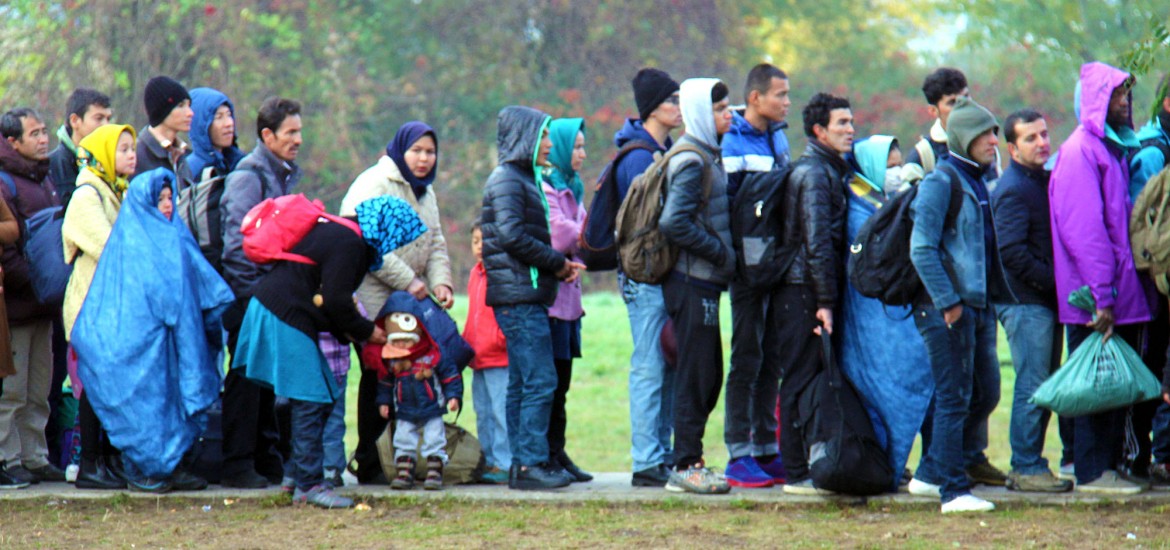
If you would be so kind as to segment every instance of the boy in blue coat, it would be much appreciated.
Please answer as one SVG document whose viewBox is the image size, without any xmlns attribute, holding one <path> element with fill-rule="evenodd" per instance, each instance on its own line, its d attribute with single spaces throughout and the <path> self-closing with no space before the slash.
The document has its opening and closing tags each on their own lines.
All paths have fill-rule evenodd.
<svg viewBox="0 0 1170 550">
<path fill-rule="evenodd" d="M 445 428 L 442 417 L 447 410 L 455 413 L 459 410 L 463 394 L 462 380 L 457 366 L 450 362 L 444 362 L 438 346 L 431 337 L 421 321 L 411 313 L 395 312 L 388 315 L 382 320 L 387 334 L 387 343 L 382 349 L 382 358 L 388 372 L 379 381 L 377 401 L 381 416 L 388 419 L 391 403 L 396 405 L 396 423 L 393 442 L 397 475 L 391 486 L 398 490 L 412 489 L 414 485 L 413 474 L 416 460 L 426 456 L 427 470 L 424 490 L 441 490 L 443 465 L 447 462 Z"/>
</svg>

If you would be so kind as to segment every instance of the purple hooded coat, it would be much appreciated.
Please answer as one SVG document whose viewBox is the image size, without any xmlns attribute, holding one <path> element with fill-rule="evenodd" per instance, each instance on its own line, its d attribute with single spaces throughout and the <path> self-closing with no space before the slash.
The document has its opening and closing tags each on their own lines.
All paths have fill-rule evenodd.
<svg viewBox="0 0 1170 550">
<path fill-rule="evenodd" d="M 1124 325 L 1150 321 L 1154 296 L 1144 277 L 1135 270 L 1128 232 L 1128 223 L 1132 206 L 1128 190 L 1129 173 L 1124 149 L 1107 137 L 1106 120 L 1112 91 L 1126 81 L 1131 75 L 1098 61 L 1081 66 L 1080 123 L 1060 149 L 1049 187 L 1056 284 L 1060 322 L 1066 324 L 1084 324 L 1091 321 L 1091 314 L 1068 304 L 1068 297 L 1074 291 L 1088 284 L 1099 308 L 1112 307 L 1116 325 Z"/>
</svg>

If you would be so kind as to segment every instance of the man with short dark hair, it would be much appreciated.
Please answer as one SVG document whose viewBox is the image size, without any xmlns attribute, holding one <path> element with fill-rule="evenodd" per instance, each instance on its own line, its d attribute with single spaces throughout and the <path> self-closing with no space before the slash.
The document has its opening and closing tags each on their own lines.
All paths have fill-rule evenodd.
<svg viewBox="0 0 1170 550">
<path fill-rule="evenodd" d="M 776 405 L 779 380 L 779 350 L 776 338 L 766 338 L 778 312 L 771 304 L 774 289 L 758 290 L 733 280 L 730 285 L 732 320 L 731 362 L 726 384 L 724 438 L 731 458 L 725 473 L 729 485 L 741 487 L 768 487 L 785 481 L 786 473 L 778 456 Z M 790 105 L 788 76 L 777 67 L 764 63 L 753 67 L 749 72 L 745 86 L 745 110 L 733 112 L 732 127 L 722 140 L 722 157 L 728 177 L 729 208 L 733 210 L 736 193 L 747 174 L 783 169 L 789 162 L 789 145 L 784 131 L 788 126 L 785 120 Z"/>
<path fill-rule="evenodd" d="M 244 256 L 240 226 L 249 210 L 266 198 L 275 198 L 290 194 L 301 177 L 301 170 L 295 162 L 302 142 L 301 106 L 297 101 L 272 96 L 261 104 L 257 118 L 258 141 L 254 150 L 243 158 L 227 178 L 220 206 L 224 246 L 223 259 L 224 276 L 236 295 L 237 301 L 223 315 L 224 326 L 229 335 L 228 348 L 233 352 L 246 307 L 254 286 L 273 266 L 254 264 Z M 274 410 L 275 397 L 272 389 L 258 386 L 234 369 L 225 376 L 223 406 L 224 430 L 224 463 L 222 484 L 229 487 L 258 488 L 282 481 L 284 469 L 276 447 L 279 437 Z"/>
<path fill-rule="evenodd" d="M 37 483 L 41 481 L 64 481 L 64 472 L 49 462 L 45 428 L 50 413 L 49 402 L 53 365 L 51 340 L 53 319 L 60 317 L 60 306 L 41 304 L 33 291 L 28 264 L 17 243 L 4 247 L 0 260 L 4 274 L 3 296 L 7 310 L 15 374 L 4 379 L 0 395 L 0 466 L 8 475 L 25 483 Z M 0 120 L 0 195 L 21 225 L 40 210 L 59 204 L 49 176 L 49 132 L 39 114 L 27 107 L 7 111 Z"/>
<path fill-rule="evenodd" d="M 1011 160 L 991 195 L 997 241 L 1007 283 L 1018 303 L 996 302 L 995 310 L 1007 336 L 1016 373 L 1009 436 L 1012 456 L 1007 488 L 1018 491 L 1063 492 L 1072 490 L 1072 482 L 1055 477 L 1042 454 L 1050 412 L 1028 402 L 1036 390 L 1060 364 L 1063 340 L 1056 316 L 1056 300 L 1048 194 L 1049 173 L 1044 167 L 1051 154 L 1048 129 L 1044 117 L 1034 109 L 1024 109 L 1007 116 L 1004 134 Z"/>
<path fill-rule="evenodd" d="M 186 157 L 189 152 L 188 145 L 178 137 L 179 132 L 189 132 L 193 116 L 190 94 L 180 83 L 166 76 L 156 76 L 147 83 L 144 93 L 144 102 L 150 123 L 138 132 L 136 175 L 161 167 L 169 168 L 176 176 L 178 188 L 174 190 L 175 195 L 193 183 L 193 177 L 187 165 Z"/>
<path fill-rule="evenodd" d="M 784 223 L 781 239 L 787 243 L 798 243 L 799 249 L 772 299 L 772 306 L 785 314 L 776 316 L 772 337 L 776 340 L 780 355 L 780 416 L 787 425 L 781 430 L 780 453 L 787 473 L 786 494 L 818 494 L 809 475 L 808 443 L 804 439 L 804 422 L 796 400 L 822 369 L 819 335 L 833 333 L 833 311 L 840 301 L 840 283 L 844 274 L 844 258 L 841 252 L 846 249 L 847 184 L 853 173 L 844 157 L 852 151 L 854 132 L 852 111 L 848 99 L 818 92 L 802 110 L 803 128 L 809 142 L 802 156 L 793 166 L 781 205 Z"/>
<path fill-rule="evenodd" d="M 966 77 L 960 70 L 948 67 L 942 67 L 927 75 L 922 86 L 922 90 L 928 105 L 928 110 L 935 119 L 927 135 L 922 136 L 906 157 L 906 166 L 915 165 L 909 169 L 917 174 L 913 177 L 920 178 L 933 170 L 936 165 L 949 155 L 946 132 L 949 115 L 959 97 L 969 97 L 970 93 Z"/>
<path fill-rule="evenodd" d="M 66 121 L 56 132 L 60 143 L 50 154 L 50 175 L 56 187 L 61 204 L 67 206 L 75 187 L 79 169 L 77 165 L 77 144 L 94 130 L 101 126 L 110 122 L 112 114 L 110 98 L 98 91 L 86 88 L 78 88 L 72 92 L 67 102 Z"/>
</svg>

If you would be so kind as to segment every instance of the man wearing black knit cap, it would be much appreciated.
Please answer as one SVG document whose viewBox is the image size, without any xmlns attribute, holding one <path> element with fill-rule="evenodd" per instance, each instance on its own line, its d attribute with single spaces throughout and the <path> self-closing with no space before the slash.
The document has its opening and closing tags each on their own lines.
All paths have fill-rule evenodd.
<svg viewBox="0 0 1170 550">
<path fill-rule="evenodd" d="M 633 486 L 665 486 L 670 473 L 672 424 L 673 370 L 666 363 L 660 343 L 660 335 L 668 317 L 661 286 L 634 282 L 619 271 L 619 283 L 629 316 L 634 347 L 630 363 L 629 398 L 632 438 Z M 663 71 L 644 67 L 631 82 L 640 119 L 628 119 L 622 129 L 615 134 L 614 141 L 618 148 L 629 148 L 628 152 L 615 160 L 616 182 L 622 200 L 632 181 L 652 163 L 654 152 L 664 153 L 673 145 L 669 133 L 683 124 L 679 102 L 679 84 Z"/>
<path fill-rule="evenodd" d="M 194 112 L 191 107 L 191 100 L 186 88 L 172 78 L 164 76 L 156 76 L 147 83 L 144 93 L 144 102 L 149 122 L 138 134 L 137 155 L 138 163 L 135 175 L 161 167 L 169 168 L 176 174 L 179 185 L 176 193 L 194 182 L 185 158 L 188 152 L 187 144 L 178 138 L 178 132 L 189 132 Z"/>
</svg>

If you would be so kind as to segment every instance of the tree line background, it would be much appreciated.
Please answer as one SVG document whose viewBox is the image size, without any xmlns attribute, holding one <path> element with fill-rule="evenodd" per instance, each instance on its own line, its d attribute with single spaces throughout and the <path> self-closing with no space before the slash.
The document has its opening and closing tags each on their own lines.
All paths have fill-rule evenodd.
<svg viewBox="0 0 1170 550">
<path fill-rule="evenodd" d="M 1154 85 L 1170 65 L 1170 17 L 1163 0 L 1040 0 L 1028 3 L 1009 0 L 759 0 L 748 2 L 713 0 L 603 1 L 599 0 L 334 0 L 173 0 L 166 2 L 127 0 L 8 0 L 0 9 L 0 110 L 27 105 L 40 109 L 53 129 L 62 122 L 66 98 L 74 87 L 90 86 L 111 95 L 116 120 L 140 127 L 146 122 L 141 93 L 149 77 L 166 73 L 190 87 L 209 86 L 225 92 L 235 102 L 240 146 L 248 151 L 255 143 L 255 110 L 266 96 L 283 95 L 304 103 L 305 143 L 298 161 L 306 173 L 299 190 L 335 207 L 356 175 L 375 162 L 400 124 L 418 118 L 438 130 L 441 154 L 435 186 L 455 267 L 464 279 L 472 264 L 468 231 L 480 208 L 482 183 L 495 164 L 495 114 L 506 104 L 527 104 L 554 115 L 586 118 L 588 160 L 582 174 L 587 183 L 594 181 L 614 150 L 611 138 L 627 116 L 637 116 L 629 81 L 640 66 L 658 66 L 678 79 L 711 75 L 725 80 L 740 99 L 745 73 L 757 62 L 770 61 L 789 73 L 792 95 L 788 136 L 797 155 L 803 148 L 800 109 L 817 90 L 843 95 L 852 101 L 859 137 L 875 133 L 894 134 L 907 148 L 931 123 L 920 88 L 924 74 L 944 63 L 965 71 L 974 97 L 1002 118 L 1019 107 L 1034 106 L 1046 114 L 1057 145 L 1075 128 L 1072 100 L 1079 65 L 1096 59 L 1124 66 L 1140 76 L 1135 93 L 1135 123 L 1148 121 Z M 606 277 L 592 277 L 590 287 L 613 288 Z"/>
</svg>

